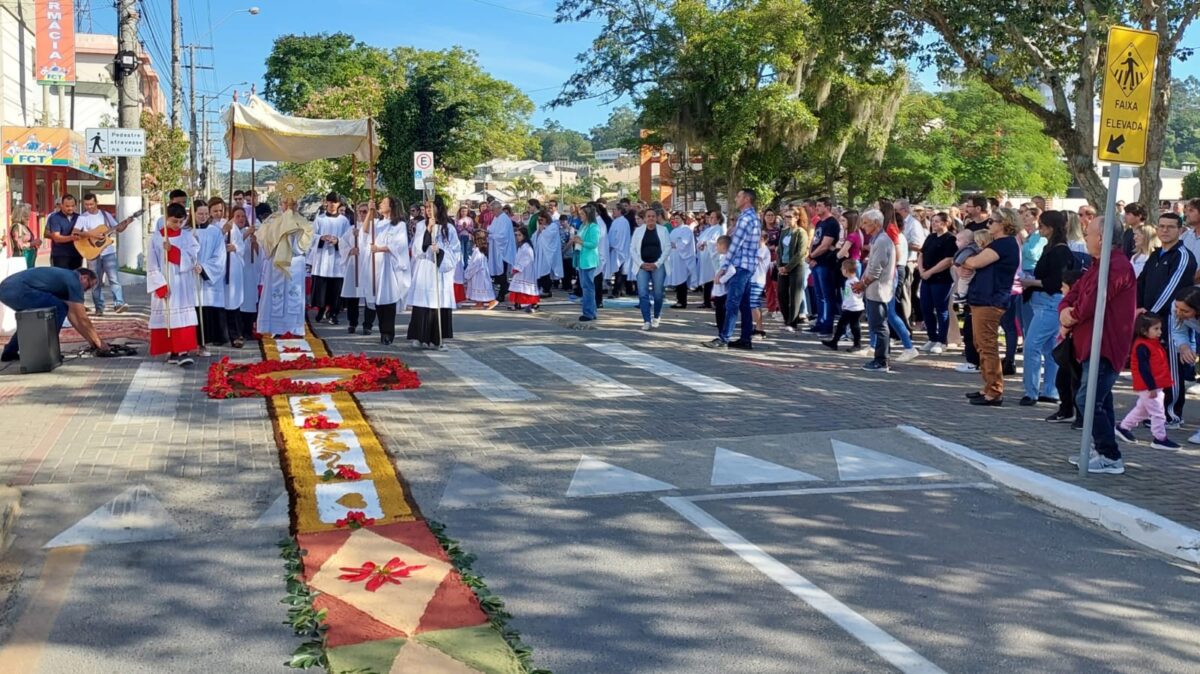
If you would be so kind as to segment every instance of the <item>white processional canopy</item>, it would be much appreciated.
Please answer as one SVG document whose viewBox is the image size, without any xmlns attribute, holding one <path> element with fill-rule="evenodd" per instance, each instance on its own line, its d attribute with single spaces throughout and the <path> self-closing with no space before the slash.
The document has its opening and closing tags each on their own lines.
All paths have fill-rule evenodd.
<svg viewBox="0 0 1200 674">
<path fill-rule="evenodd" d="M 373 148 L 377 153 L 378 143 L 377 132 L 369 119 L 337 120 L 313 119 L 288 116 L 277 111 L 259 97 L 252 95 L 247 103 L 234 102 L 224 114 L 226 148 L 233 159 L 254 159 L 263 161 L 303 162 L 352 155 L 367 164 L 373 161 Z"/>
</svg>

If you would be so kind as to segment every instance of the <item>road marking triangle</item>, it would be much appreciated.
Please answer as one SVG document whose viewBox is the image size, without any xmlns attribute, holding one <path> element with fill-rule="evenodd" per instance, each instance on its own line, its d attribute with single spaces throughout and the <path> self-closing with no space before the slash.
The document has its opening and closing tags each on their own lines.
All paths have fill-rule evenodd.
<svg viewBox="0 0 1200 674">
<path fill-rule="evenodd" d="M 711 480 L 712 486 L 810 481 L 821 481 L 817 476 L 744 454 L 719 447 L 715 450 Z"/>
<path fill-rule="evenodd" d="M 840 481 L 847 481 L 923 477 L 935 477 L 945 475 L 942 471 L 881 452 L 869 449 L 834 439 L 830 440 L 837 464 Z"/>
<path fill-rule="evenodd" d="M 289 508 L 289 498 L 286 492 L 279 496 L 255 522 L 252 528 L 271 528 L 286 527 L 290 525 Z"/>
<path fill-rule="evenodd" d="M 583 455 L 580 460 L 566 494 L 567 497 L 592 496 L 667 490 L 676 489 L 674 485 L 608 463 L 589 456 Z"/>
<path fill-rule="evenodd" d="M 175 539 L 181 531 L 178 525 L 162 504 L 145 485 L 138 485 L 127 490 L 80 520 L 45 544 L 44 549 L 79 545 L 89 546 Z"/>
<path fill-rule="evenodd" d="M 470 508 L 495 504 L 528 501 L 528 496 L 478 471 L 460 464 L 451 472 L 438 505 L 438 509 L 449 509 Z"/>
</svg>

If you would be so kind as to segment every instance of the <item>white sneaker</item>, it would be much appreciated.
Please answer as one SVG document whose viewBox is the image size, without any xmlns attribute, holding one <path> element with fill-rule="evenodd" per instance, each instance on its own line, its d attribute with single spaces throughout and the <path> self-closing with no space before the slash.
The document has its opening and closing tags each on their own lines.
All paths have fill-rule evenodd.
<svg viewBox="0 0 1200 674">
<path fill-rule="evenodd" d="M 920 352 L 929 353 L 937 343 L 931 341 L 927 341 L 919 347 Z"/>
<path fill-rule="evenodd" d="M 964 362 L 959 364 L 955 366 L 955 371 L 962 373 L 979 373 L 979 368 L 973 364 Z"/>
<path fill-rule="evenodd" d="M 1200 431 L 1199 431 L 1192 435 L 1188 438 L 1187 442 L 1191 444 L 1200 444 Z"/>
<path fill-rule="evenodd" d="M 211 357 L 212 353 L 206 348 L 202 348 L 196 353 L 200 357 Z"/>
<path fill-rule="evenodd" d="M 915 348 L 910 348 L 902 351 L 900 355 L 896 357 L 896 361 L 902 363 L 911 361 L 917 358 L 921 353 Z"/>
<path fill-rule="evenodd" d="M 651 322 L 647 321 L 643 323 L 643 325 L 641 329 L 643 331 L 647 331 L 651 330 L 652 325 Z"/>
<path fill-rule="evenodd" d="M 1078 466 L 1079 460 L 1079 456 L 1077 452 L 1069 456 L 1068 461 L 1071 465 Z M 1089 462 L 1094 459 L 1100 457 L 1099 453 L 1092 447 L 1089 452 Z"/>
<path fill-rule="evenodd" d="M 794 327 L 789 325 L 785 325 L 781 329 L 787 332 L 791 332 L 793 333 L 797 331 Z"/>
<path fill-rule="evenodd" d="M 658 328 L 660 325 L 660 318 L 652 318 L 651 323 L 652 324 L 650 324 L 652 328 Z"/>
<path fill-rule="evenodd" d="M 934 343 L 929 351 L 930 354 L 937 355 L 944 353 L 946 347 L 939 343 Z"/>
</svg>

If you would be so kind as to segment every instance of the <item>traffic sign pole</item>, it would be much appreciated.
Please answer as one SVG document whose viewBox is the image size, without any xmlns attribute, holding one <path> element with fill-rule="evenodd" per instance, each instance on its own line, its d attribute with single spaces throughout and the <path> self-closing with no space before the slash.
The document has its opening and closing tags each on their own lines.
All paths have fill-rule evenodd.
<svg viewBox="0 0 1200 674">
<path fill-rule="evenodd" d="M 1118 26 L 1109 28 L 1101 105 L 1100 130 L 1097 146 L 1097 159 L 1110 162 L 1099 265 L 1097 299 L 1092 330 L 1083 415 L 1083 431 L 1079 453 L 1078 471 L 1081 477 L 1087 477 L 1091 452 L 1101 353 L 1114 229 L 1117 217 L 1116 204 L 1122 165 L 1145 165 L 1146 149 L 1155 66 L 1159 36 L 1153 32 Z M 1124 363 L 1111 363 L 1114 368 L 1122 367 Z"/>
<path fill-rule="evenodd" d="M 1104 319 L 1107 303 L 1107 291 L 1112 248 L 1113 232 L 1116 220 L 1116 200 L 1120 175 L 1120 164 L 1111 164 L 1110 169 L 1108 192 L 1105 210 L 1101 249 L 1100 253 L 1097 301 L 1091 337 L 1091 348 L 1086 383 L 1084 418 L 1078 468 L 1080 477 L 1087 477 L 1091 450 L 1103 334 Z M 1111 367 L 1120 367 L 1124 365 L 1113 363 Z"/>
</svg>

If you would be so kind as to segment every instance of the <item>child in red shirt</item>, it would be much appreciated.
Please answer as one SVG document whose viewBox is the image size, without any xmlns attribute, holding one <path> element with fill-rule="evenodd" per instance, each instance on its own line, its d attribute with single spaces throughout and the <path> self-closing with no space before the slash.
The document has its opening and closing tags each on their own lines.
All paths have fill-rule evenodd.
<svg viewBox="0 0 1200 674">
<path fill-rule="evenodd" d="M 1167 435 L 1163 390 L 1171 387 L 1173 383 L 1166 351 L 1161 341 L 1162 321 L 1158 316 L 1148 313 L 1137 316 L 1131 361 L 1134 389 L 1138 397 L 1134 407 L 1116 427 L 1116 436 L 1125 442 L 1138 443 L 1131 429 L 1149 418 L 1153 437 L 1151 447 L 1159 449 L 1179 449 L 1180 445 L 1170 440 Z"/>
</svg>

